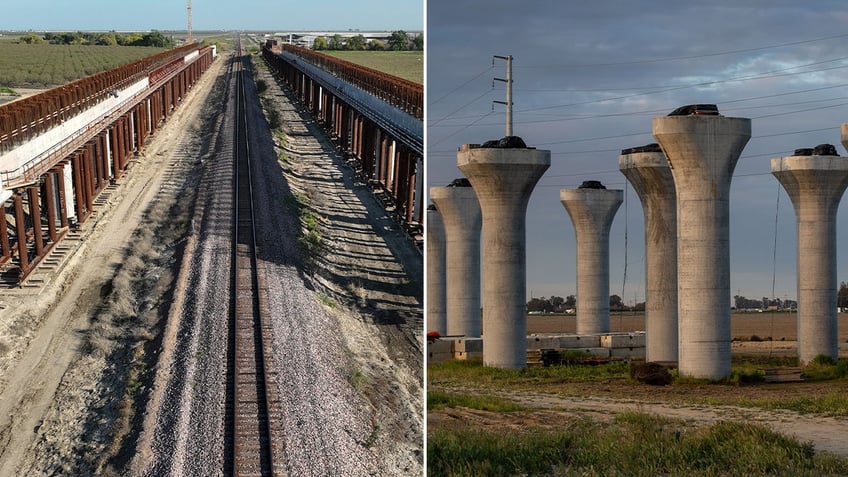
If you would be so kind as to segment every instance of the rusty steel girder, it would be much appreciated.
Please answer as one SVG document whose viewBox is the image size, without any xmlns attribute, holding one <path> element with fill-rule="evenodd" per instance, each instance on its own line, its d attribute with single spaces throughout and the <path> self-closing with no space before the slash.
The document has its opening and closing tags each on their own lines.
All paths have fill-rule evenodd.
<svg viewBox="0 0 848 477">
<path fill-rule="evenodd" d="M 0 152 L 5 152 L 72 117 L 100 101 L 115 91 L 141 79 L 158 68 L 199 49 L 200 45 L 192 44 L 170 50 L 103 72 L 64 85 L 29 97 L 0 106 Z"/>
<path fill-rule="evenodd" d="M 419 119 L 423 119 L 424 106 L 423 101 L 423 85 L 401 78 L 305 48 L 287 44 L 283 46 L 283 50 L 292 53 L 329 72 L 365 91 L 376 96 Z"/>
</svg>

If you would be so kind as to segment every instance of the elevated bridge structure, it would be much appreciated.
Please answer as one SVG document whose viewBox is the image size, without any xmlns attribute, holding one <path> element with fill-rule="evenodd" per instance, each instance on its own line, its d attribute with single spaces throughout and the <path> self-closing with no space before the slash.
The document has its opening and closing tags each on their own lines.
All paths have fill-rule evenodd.
<svg viewBox="0 0 848 477">
<path fill-rule="evenodd" d="M 355 165 L 358 174 L 373 190 L 405 228 L 410 235 L 420 241 L 425 207 L 423 203 L 424 162 L 423 157 L 423 122 L 424 102 L 422 85 L 311 50 L 287 44 L 279 47 L 268 41 L 261 52 L 274 74 L 283 80 L 316 119 L 333 140 L 338 150 Z"/>
<path fill-rule="evenodd" d="M 0 106 L 0 200 L 4 212 L 0 226 L 0 271 L 4 281 L 22 283 L 34 268 L 71 228 L 86 220 L 92 212 L 94 201 L 107 185 L 121 177 L 131 156 L 142 149 L 146 141 L 172 113 L 217 55 L 215 48 L 194 44 L 188 44 L 111 70 L 93 75 L 21 100 Z"/>
</svg>

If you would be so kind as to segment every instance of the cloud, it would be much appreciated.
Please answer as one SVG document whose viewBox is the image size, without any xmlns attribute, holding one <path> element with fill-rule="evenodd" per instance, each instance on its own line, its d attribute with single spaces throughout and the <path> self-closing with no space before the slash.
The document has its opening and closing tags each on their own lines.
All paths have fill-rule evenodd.
<svg viewBox="0 0 848 477">
<path fill-rule="evenodd" d="M 528 214 L 528 273 L 528 288 L 543 289 L 550 283 L 572 283 L 574 277 L 571 223 L 558 201 L 558 189 L 578 186 L 584 179 L 596 179 L 625 189 L 625 179 L 616 169 L 619 149 L 652 142 L 651 120 L 687 103 L 716 103 L 724 115 L 751 118 L 753 135 L 740 159 L 731 191 L 732 288 L 754 295 L 770 291 L 773 268 L 781 272 L 779 295 L 794 294 L 794 217 L 784 192 L 779 217 L 781 221 L 778 264 L 772 260 L 778 185 L 770 173 L 769 159 L 792 153 L 795 148 L 839 143 L 839 125 L 848 119 L 844 113 L 848 100 L 848 57 L 844 51 L 845 35 L 843 26 L 848 10 L 841 2 L 750 1 L 642 2 L 618 1 L 575 2 L 428 1 L 427 98 L 441 100 L 428 106 L 428 176 L 433 186 L 458 176 L 454 151 L 460 145 L 504 136 L 503 106 L 491 103 L 505 98 L 504 85 L 491 80 L 505 75 L 504 62 L 492 60 L 493 55 L 514 55 L 515 130 L 528 144 L 552 150 L 552 165 L 537 187 Z M 628 284 L 644 287 L 638 262 L 643 254 L 641 212 L 637 197 L 632 195 L 626 222 L 628 235 Z M 622 286 L 625 215 L 622 207 L 613 226 L 611 289 Z M 848 254 L 838 258 L 840 277 L 848 280 Z M 840 211 L 840 238 L 848 234 L 847 210 Z M 561 290 L 561 297 L 575 290 Z"/>
</svg>

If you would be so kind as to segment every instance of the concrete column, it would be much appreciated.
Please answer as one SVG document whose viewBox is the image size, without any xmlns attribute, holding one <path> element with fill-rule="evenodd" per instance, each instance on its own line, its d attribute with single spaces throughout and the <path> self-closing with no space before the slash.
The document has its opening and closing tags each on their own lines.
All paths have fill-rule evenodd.
<svg viewBox="0 0 848 477">
<path fill-rule="evenodd" d="M 457 155 L 458 168 L 466 175 L 476 191 L 482 212 L 483 286 L 484 365 L 505 368 L 526 368 L 526 210 L 533 188 L 550 165 L 550 151 L 530 148 L 484 148 L 477 145 L 463 145 Z"/>
<path fill-rule="evenodd" d="M 427 208 L 426 236 L 425 240 L 427 261 L 426 266 L 427 280 L 426 331 L 435 331 L 442 335 L 447 335 L 446 306 L 446 254 L 445 231 L 442 217 L 434 204 Z"/>
<path fill-rule="evenodd" d="M 848 183 L 848 158 L 822 155 L 795 156 L 771 159 L 772 173 L 781 183 L 792 201 L 795 211 L 797 223 L 798 356 L 801 363 L 810 363 L 820 354 L 838 359 L 837 311 L 836 216 L 839 203 Z M 847 139 L 843 128 L 843 138 Z"/>
<path fill-rule="evenodd" d="M 609 303 L 609 231 L 616 212 L 623 201 L 623 190 L 608 190 L 595 181 L 586 181 L 579 189 L 564 189 L 560 191 L 560 198 L 574 225 L 577 248 L 577 304 L 576 333 L 581 334 L 608 333 L 610 328 Z"/>
<path fill-rule="evenodd" d="M 481 281 L 480 258 L 480 237 L 482 221 L 480 206 L 475 191 L 467 181 L 457 180 L 449 187 L 430 187 L 430 197 L 441 215 L 444 226 L 446 257 L 446 298 L 447 334 L 469 337 L 481 337 L 481 302 L 480 287 Z"/>
<path fill-rule="evenodd" d="M 639 148 L 635 150 L 624 150 L 619 157 L 619 167 L 639 196 L 643 208 L 645 228 L 645 271 L 646 295 L 645 299 L 646 361 L 677 362 L 678 355 L 677 240 L 676 192 L 672 175 L 667 159 L 658 146 L 654 148 Z"/>
<path fill-rule="evenodd" d="M 675 115 L 653 119 L 653 134 L 667 155 L 675 181 L 677 201 L 678 273 L 679 360 L 679 373 L 684 376 L 717 380 L 730 376 L 730 277 L 729 254 L 729 197 L 732 175 L 739 157 L 751 134 L 750 118 L 730 118 L 717 115 Z"/>
</svg>

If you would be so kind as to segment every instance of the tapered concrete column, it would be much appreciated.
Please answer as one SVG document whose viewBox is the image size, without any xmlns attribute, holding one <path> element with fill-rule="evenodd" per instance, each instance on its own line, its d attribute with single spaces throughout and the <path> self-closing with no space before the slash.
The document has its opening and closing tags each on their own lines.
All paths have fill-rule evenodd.
<svg viewBox="0 0 848 477">
<path fill-rule="evenodd" d="M 678 361 L 677 240 L 676 194 L 673 177 L 664 153 L 655 145 L 656 149 L 648 147 L 622 151 L 619 157 L 619 167 L 639 196 L 643 208 L 645 228 L 645 278 L 646 290 L 645 305 L 646 361 Z"/>
<path fill-rule="evenodd" d="M 482 239 L 483 259 L 483 295 L 484 365 L 505 368 L 526 368 L 526 210 L 533 188 L 550 165 L 550 151 L 527 148 L 484 148 L 474 145 L 463 145 L 457 155 L 458 167 L 468 178 L 477 194 L 481 206 L 483 227 Z"/>
<path fill-rule="evenodd" d="M 679 354 L 679 373 L 684 376 L 708 379 L 722 379 L 730 375 L 730 339 L 729 194 L 733 171 L 740 155 L 751 134 L 751 120 L 744 118 L 730 118 L 716 115 L 661 116 L 653 120 L 653 134 L 667 155 L 675 181 L 677 201 Z"/>
<path fill-rule="evenodd" d="M 426 331 L 435 331 L 442 335 L 447 335 L 446 314 L 446 247 L 444 226 L 441 215 L 434 205 L 427 208 L 426 235 L 425 240 L 427 255 L 426 271 L 427 275 Z"/>
<path fill-rule="evenodd" d="M 577 189 L 564 189 L 560 191 L 560 199 L 572 220 L 576 234 L 577 274 L 577 305 L 576 332 L 580 334 L 607 333 L 610 327 L 609 304 L 609 231 L 616 212 L 623 200 L 623 190 L 607 190 L 596 181 L 587 181 L 595 184 L 589 185 L 585 184 Z"/>
<path fill-rule="evenodd" d="M 848 158 L 836 156 L 812 155 L 777 158 L 771 160 L 772 174 L 780 181 L 792 201 L 796 213 L 797 230 L 798 357 L 802 363 L 810 363 L 820 354 L 838 359 L 837 310 L 836 215 L 840 200 L 848 183 Z"/>
<path fill-rule="evenodd" d="M 480 256 L 481 211 L 475 190 L 464 181 L 455 181 L 459 186 L 437 187 L 430 188 L 430 197 L 441 215 L 444 226 L 446 254 L 446 313 L 447 321 L 446 330 L 448 335 L 462 335 L 468 337 L 481 337 L 481 310 L 480 285 L 481 281 Z"/>
</svg>

